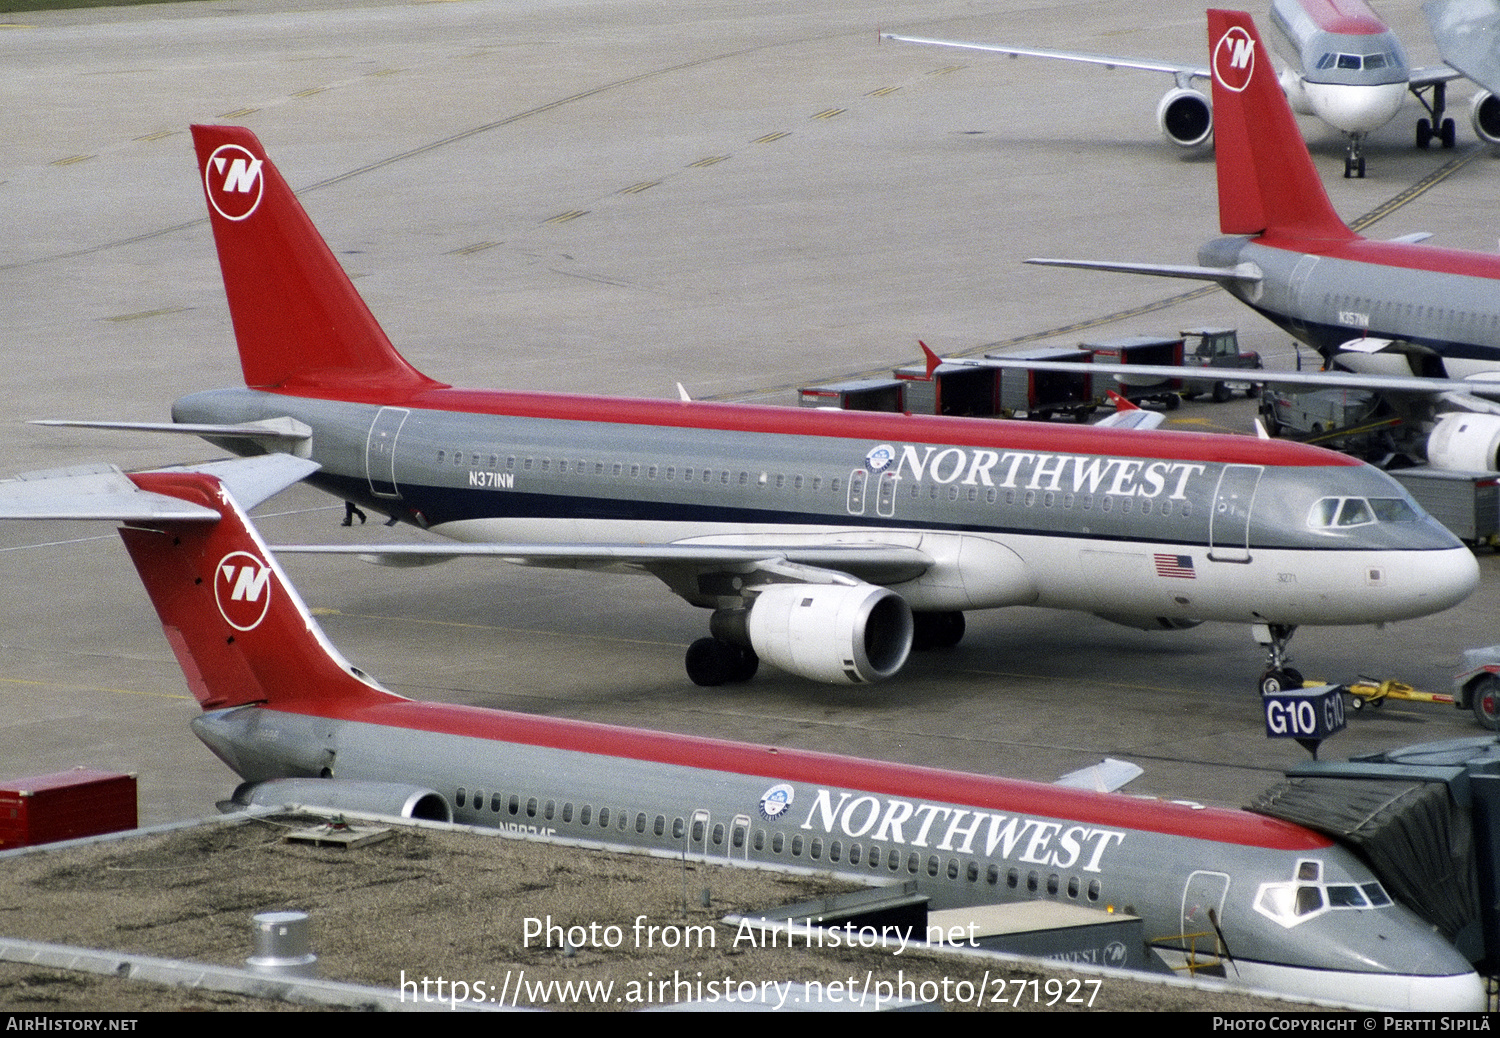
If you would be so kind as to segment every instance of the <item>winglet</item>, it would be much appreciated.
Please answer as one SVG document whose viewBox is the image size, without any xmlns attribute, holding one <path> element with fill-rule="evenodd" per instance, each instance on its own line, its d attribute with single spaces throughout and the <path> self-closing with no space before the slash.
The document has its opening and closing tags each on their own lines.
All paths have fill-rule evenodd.
<svg viewBox="0 0 1500 1038">
<path fill-rule="evenodd" d="M 378 392 L 386 396 L 441 386 L 416 370 L 395 350 L 333 254 L 253 133 L 241 127 L 194 125 L 192 134 L 246 384 L 251 387 L 312 394 Z"/>
<path fill-rule="evenodd" d="M 1274 71 L 1270 52 L 1265 48 L 1250 16 L 1243 12 L 1209 10 L 1208 23 L 1221 229 L 1223 233 L 1275 236 L 1304 242 L 1312 240 L 1348 241 L 1357 238 L 1336 213 L 1318 175 Z"/>
<path fill-rule="evenodd" d="M 944 362 L 923 341 L 919 340 L 919 345 L 922 350 L 926 360 L 926 379 L 931 380 L 936 370 Z"/>
<path fill-rule="evenodd" d="M 1112 390 L 1106 392 L 1106 398 L 1114 404 L 1117 413 L 1132 410 L 1141 410 L 1141 408 L 1122 395 Z"/>
</svg>

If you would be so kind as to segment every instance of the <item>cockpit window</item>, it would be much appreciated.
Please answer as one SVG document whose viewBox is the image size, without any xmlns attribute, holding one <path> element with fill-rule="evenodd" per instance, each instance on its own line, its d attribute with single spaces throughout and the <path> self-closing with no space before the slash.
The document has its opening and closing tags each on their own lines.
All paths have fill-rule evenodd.
<svg viewBox="0 0 1500 1038">
<path fill-rule="evenodd" d="M 1314 66 L 1321 71 L 1333 68 L 1346 71 L 1375 70 L 1400 67 L 1404 62 L 1398 52 L 1387 52 L 1365 55 L 1345 53 L 1330 53 L 1321 56 Z"/>
<path fill-rule="evenodd" d="M 1391 905 L 1392 901 L 1378 880 L 1361 884 L 1345 883 L 1324 883 L 1322 863 L 1315 859 L 1302 859 L 1298 863 L 1291 880 L 1287 882 L 1262 884 L 1254 901 L 1254 910 L 1288 929 L 1328 911 L 1381 909 Z"/>
<path fill-rule="evenodd" d="M 1330 907 L 1335 908 L 1363 908 L 1369 906 L 1360 888 L 1351 884 L 1346 885 L 1331 885 L 1326 889 Z"/>
<path fill-rule="evenodd" d="M 1310 510 L 1307 521 L 1309 526 L 1315 529 L 1348 528 L 1380 522 L 1410 522 L 1419 520 L 1419 514 L 1406 500 L 1399 498 L 1378 498 L 1370 499 L 1350 497 L 1346 498 L 1323 498 L 1316 502 Z"/>
<path fill-rule="evenodd" d="M 1357 498 L 1350 498 L 1344 500 L 1338 514 L 1336 522 L 1339 527 L 1349 527 L 1369 524 L 1375 521 L 1373 513 L 1365 500 Z"/>
<path fill-rule="evenodd" d="M 1418 520 L 1419 516 L 1415 509 L 1406 501 L 1400 498 L 1375 498 L 1370 500 L 1370 504 L 1375 513 L 1377 520 L 1383 522 L 1410 522 Z"/>
</svg>

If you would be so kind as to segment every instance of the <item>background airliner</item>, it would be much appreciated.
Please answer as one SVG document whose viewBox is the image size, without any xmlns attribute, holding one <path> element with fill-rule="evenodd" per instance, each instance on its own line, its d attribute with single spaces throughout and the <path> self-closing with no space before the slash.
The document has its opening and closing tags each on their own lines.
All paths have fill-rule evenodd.
<svg viewBox="0 0 1500 1038">
<path fill-rule="evenodd" d="M 1468 597 L 1479 577 L 1472 554 L 1377 470 L 1328 451 L 1246 438 L 678 401 L 639 400 L 455 389 L 420 374 L 396 352 L 253 134 L 238 127 L 197 127 L 193 131 L 246 385 L 178 399 L 169 429 L 199 434 L 242 454 L 291 450 L 319 463 L 315 486 L 470 545 L 381 546 L 378 554 L 397 564 L 483 554 L 533 565 L 651 572 L 687 602 L 712 611 L 710 631 L 687 651 L 688 675 L 700 685 L 749 679 L 761 659 L 812 680 L 853 685 L 888 678 L 900 669 L 913 645 L 953 645 L 963 635 L 963 611 L 1023 604 L 1088 612 L 1147 629 L 1176 629 L 1209 619 L 1254 625 L 1268 648 L 1267 688 L 1301 681 L 1286 665 L 1286 642 L 1299 624 L 1369 624 L 1435 613 Z M 1330 523 L 1344 502 L 1365 502 L 1369 523 Z"/>
<path fill-rule="evenodd" d="M 1276 81 L 1250 16 L 1238 14 L 1211 22 L 1210 47 L 1225 63 L 1215 65 L 1214 97 L 1219 116 L 1217 155 L 1220 225 L 1225 236 L 1202 246 L 1196 266 L 1032 258 L 1029 263 L 1212 281 L 1329 359 L 1372 377 L 1364 381 L 1339 379 L 1344 384 L 1426 396 L 1446 392 L 1448 401 L 1471 411 L 1494 411 L 1470 394 L 1494 395 L 1488 379 L 1500 368 L 1500 255 L 1437 248 L 1420 242 L 1425 236 L 1374 242 L 1351 232 L 1332 207 Z M 1483 413 L 1438 420 L 1428 447 L 1429 459 L 1447 468 L 1500 468 L 1500 414 Z M 1242 64 L 1234 66 L 1234 40 L 1245 40 Z M 1415 384 L 1416 376 L 1433 379 L 1430 384 Z"/>
<path fill-rule="evenodd" d="M 1446 83 L 1463 75 L 1452 67 L 1411 68 L 1393 31 L 1361 0 L 1273 0 L 1270 13 L 1275 47 L 1286 68 L 1279 80 L 1293 107 L 1302 114 L 1313 115 L 1347 136 L 1344 177 L 1364 177 L 1365 161 L 1361 148 L 1364 138 L 1395 118 L 1409 91 L 1429 113 L 1417 121 L 1416 146 L 1426 149 L 1434 139 L 1449 149 L 1455 145 L 1455 122 L 1446 116 Z M 1115 56 L 885 34 L 884 39 L 1017 56 L 1048 58 L 1167 73 L 1177 81 L 1157 106 L 1157 119 L 1164 137 L 1183 148 L 1204 146 L 1215 130 L 1210 99 L 1190 84 L 1212 78 L 1209 67 Z M 1500 113 L 1482 119 L 1487 92 L 1475 97 L 1472 119 L 1476 133 L 1491 143 L 1500 143 Z"/>
<path fill-rule="evenodd" d="M 124 518 L 123 538 L 203 712 L 191 725 L 202 741 L 248 783 L 235 792 L 239 802 L 300 803 L 522 830 L 547 838 L 662 850 L 693 859 L 814 869 L 870 884 L 912 883 L 933 909 L 1036 900 L 1132 911 L 1164 961 L 1182 964 L 1187 933 L 1199 934 L 1197 963 L 1232 956 L 1222 979 L 1255 988 L 1385 1010 L 1483 1010 L 1485 993 L 1472 965 L 1427 922 L 1393 901 L 1381 881 L 1349 851 L 1311 830 L 1261 815 L 843 757 L 406 699 L 387 691 L 333 648 L 236 501 L 258 501 L 308 472 L 309 463 L 280 456 L 214 465 L 212 471 L 44 473 L 0 485 L 0 517 Z"/>
</svg>

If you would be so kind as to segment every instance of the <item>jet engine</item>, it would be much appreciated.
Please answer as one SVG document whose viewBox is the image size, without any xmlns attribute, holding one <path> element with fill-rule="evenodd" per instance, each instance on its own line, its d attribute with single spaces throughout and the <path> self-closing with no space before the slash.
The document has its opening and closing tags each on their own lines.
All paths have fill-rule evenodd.
<svg viewBox="0 0 1500 1038">
<path fill-rule="evenodd" d="M 883 587 L 866 584 L 772 584 L 760 591 L 749 611 L 746 623 L 748 639 L 757 655 L 778 668 L 814 680 L 835 684 L 862 684 L 886 679 L 901 669 L 912 647 L 914 625 L 911 611 L 902 597 Z"/>
<path fill-rule="evenodd" d="M 1160 129 L 1166 139 L 1183 148 L 1195 148 L 1206 143 L 1212 134 L 1213 125 L 1211 104 L 1207 96 L 1198 91 L 1183 87 L 1176 87 L 1163 96 L 1158 106 L 1156 115 Z"/>
<path fill-rule="evenodd" d="M 452 822 L 452 812 L 448 801 L 438 793 L 430 789 L 394 783 L 314 778 L 292 778 L 242 784 L 233 792 L 232 803 L 241 807 L 298 805 L 431 821 Z"/>
<path fill-rule="evenodd" d="M 1427 443 L 1427 459 L 1432 467 L 1448 471 L 1489 471 L 1500 468 L 1500 424 L 1500 415 L 1462 412 L 1450 412 L 1438 416 Z M 1496 101 L 1497 114 L 1500 114 L 1500 101 Z"/>
<path fill-rule="evenodd" d="M 1487 91 L 1480 91 L 1473 96 L 1470 109 L 1471 124 L 1477 137 L 1492 146 L 1500 146 L 1500 99 Z"/>
</svg>

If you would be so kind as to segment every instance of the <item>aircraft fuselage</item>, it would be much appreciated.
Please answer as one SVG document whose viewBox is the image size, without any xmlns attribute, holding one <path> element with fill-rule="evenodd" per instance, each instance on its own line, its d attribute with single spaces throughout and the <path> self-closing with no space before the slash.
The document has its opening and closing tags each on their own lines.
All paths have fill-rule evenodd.
<svg viewBox="0 0 1500 1038">
<path fill-rule="evenodd" d="M 935 560 L 920 574 L 849 572 L 896 590 L 916 611 L 961 610 L 1025 604 L 1147 618 L 1312 624 L 1372 623 L 1430 613 L 1463 599 L 1478 580 L 1471 554 L 1434 520 L 1413 510 L 1405 490 L 1372 468 L 1324 450 L 1241 437 L 1124 431 L 747 406 L 432 390 L 399 405 L 359 404 L 232 388 L 183 398 L 173 408 L 177 422 L 239 422 L 287 415 L 315 429 L 309 456 L 324 467 L 312 480 L 325 489 L 460 540 L 511 543 L 680 543 L 784 546 L 790 542 L 910 544 Z M 1400 520 L 1335 526 L 1310 520 L 1317 503 L 1332 498 L 1399 502 Z M 657 572 L 675 592 L 698 606 L 718 607 L 727 595 L 718 566 L 713 574 Z M 254 453 L 243 441 L 225 441 L 226 447 Z"/>
<path fill-rule="evenodd" d="M 1259 284 L 1226 283 L 1233 295 L 1327 357 L 1332 356 L 1343 342 L 1363 336 L 1404 340 L 1432 352 L 1421 375 L 1459 378 L 1494 369 L 1500 360 L 1500 257 L 1419 245 L 1358 239 L 1307 252 L 1308 243 L 1282 245 L 1266 238 L 1231 237 L 1212 240 L 1200 250 L 1199 261 L 1206 266 L 1232 268 L 1242 263 L 1252 264 L 1263 276 Z"/>
<path fill-rule="evenodd" d="M 308 714 L 250 706 L 206 713 L 192 723 L 200 738 L 250 782 L 297 776 L 428 785 L 454 806 L 454 821 L 532 835 L 641 848 L 714 861 L 810 869 L 866 883 L 912 882 L 934 909 L 1042 899 L 1100 908 L 1130 906 L 1169 962 L 1181 961 L 1182 934 L 1196 934 L 1200 954 L 1215 946 L 1210 911 L 1217 920 L 1238 982 L 1290 993 L 1387 1008 L 1456 1008 L 1479 1004 L 1478 982 L 1466 961 L 1405 908 L 1392 903 L 1374 876 L 1348 852 L 1307 829 L 1247 813 L 1078 791 L 1052 786 L 453 706 L 394 702 Z"/>
<path fill-rule="evenodd" d="M 1288 68 L 1281 82 L 1294 109 L 1316 116 L 1346 134 L 1367 134 L 1393 119 L 1406 97 L 1411 72 L 1395 34 L 1362 3 L 1333 4 L 1325 0 L 1274 0 L 1271 10 L 1272 44 Z"/>
</svg>

